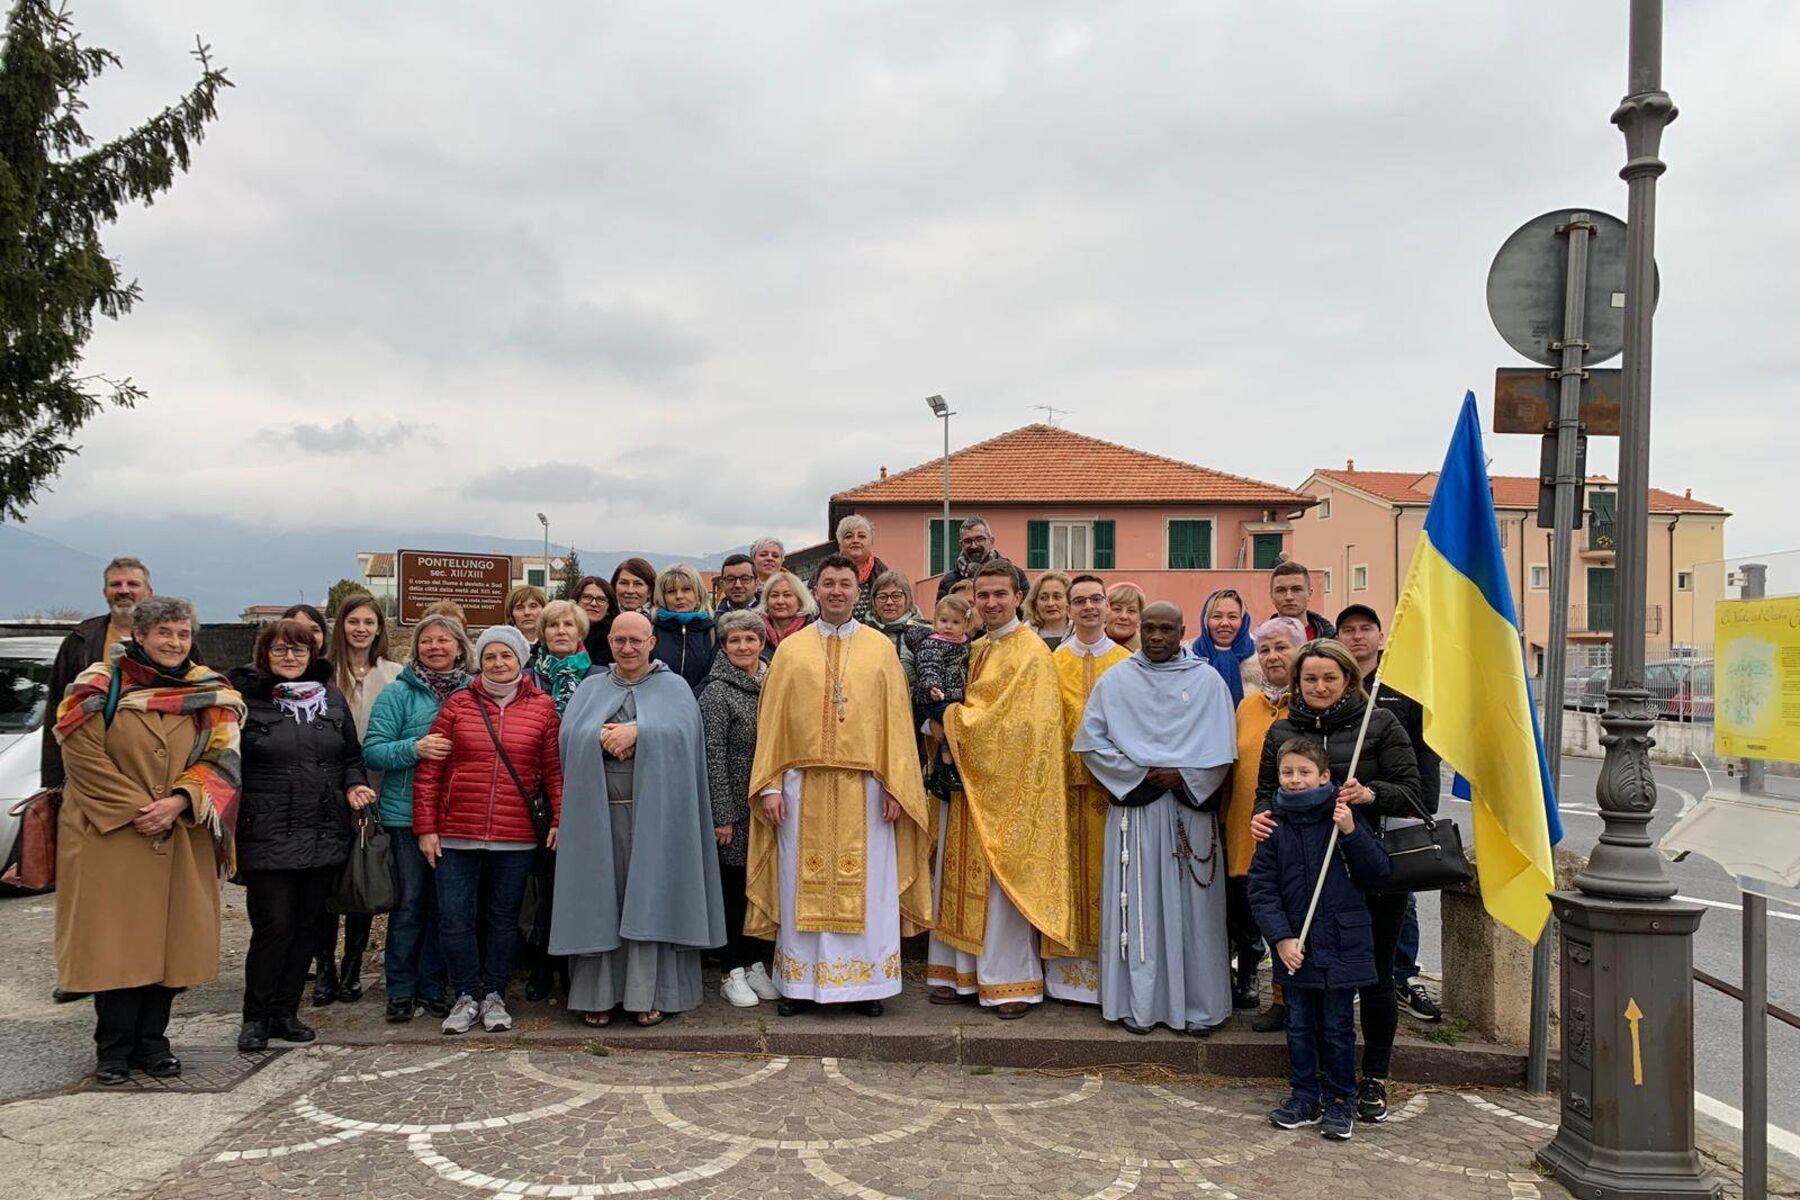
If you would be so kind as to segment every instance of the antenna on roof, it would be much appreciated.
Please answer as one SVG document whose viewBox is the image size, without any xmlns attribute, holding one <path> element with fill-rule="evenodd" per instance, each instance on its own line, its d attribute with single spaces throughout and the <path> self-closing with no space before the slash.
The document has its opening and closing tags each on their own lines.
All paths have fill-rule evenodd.
<svg viewBox="0 0 1800 1200">
<path fill-rule="evenodd" d="M 1046 423 L 1053 427 L 1057 426 L 1057 417 L 1069 414 L 1071 410 L 1060 409 L 1047 403 L 1029 406 L 1035 409 L 1042 410 L 1046 415 Z"/>
</svg>

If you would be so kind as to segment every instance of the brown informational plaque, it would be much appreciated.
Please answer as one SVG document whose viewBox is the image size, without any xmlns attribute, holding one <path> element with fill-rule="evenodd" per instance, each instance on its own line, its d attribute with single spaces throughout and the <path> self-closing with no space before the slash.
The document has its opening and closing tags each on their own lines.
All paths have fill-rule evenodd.
<svg viewBox="0 0 1800 1200">
<path fill-rule="evenodd" d="M 1546 434 L 1557 410 L 1560 380 L 1551 378 L 1550 370 L 1540 367 L 1501 368 L 1496 371 L 1494 398 L 1494 433 Z M 1622 394 L 1622 371 L 1615 368 L 1589 369 L 1588 378 L 1582 381 L 1580 416 L 1586 434 L 1597 436 L 1617 436 L 1620 431 L 1620 405 Z"/>
<path fill-rule="evenodd" d="M 469 627 L 482 627 L 505 623 L 504 603 L 511 586 L 512 569 L 510 556 L 411 550 L 401 550 L 397 555 L 400 619 L 403 623 L 416 623 L 432 603 L 452 600 L 463 608 Z"/>
</svg>

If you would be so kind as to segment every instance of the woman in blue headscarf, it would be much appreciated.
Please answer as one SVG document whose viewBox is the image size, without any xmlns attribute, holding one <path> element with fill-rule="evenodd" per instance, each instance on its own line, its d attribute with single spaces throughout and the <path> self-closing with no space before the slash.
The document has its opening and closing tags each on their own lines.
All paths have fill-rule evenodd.
<svg viewBox="0 0 1800 1200">
<path fill-rule="evenodd" d="M 1259 686 L 1261 676 L 1255 660 L 1255 645 L 1247 618 L 1246 606 L 1240 593 L 1233 589 L 1219 589 L 1206 598 L 1201 611 L 1201 632 L 1189 648 L 1195 656 L 1210 663 L 1225 680 L 1234 706 L 1242 702 L 1247 687 Z"/>
</svg>

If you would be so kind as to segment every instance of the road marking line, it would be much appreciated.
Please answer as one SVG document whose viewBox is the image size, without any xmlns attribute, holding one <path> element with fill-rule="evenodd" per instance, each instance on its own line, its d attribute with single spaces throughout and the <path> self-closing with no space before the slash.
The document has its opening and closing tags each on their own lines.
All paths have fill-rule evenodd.
<svg viewBox="0 0 1800 1200">
<path fill-rule="evenodd" d="M 1742 1112 L 1736 1107 L 1698 1091 L 1694 1094 L 1697 1111 L 1725 1123 L 1735 1130 L 1742 1132 L 1744 1125 Z M 1800 1158 L 1800 1135 L 1772 1123 L 1768 1125 L 1767 1136 L 1769 1145 L 1795 1158 Z"/>
<path fill-rule="evenodd" d="M 1711 907 L 1728 910 L 1742 912 L 1742 906 L 1738 904 L 1707 899 L 1686 895 L 1682 895 L 1677 898 Z M 1774 918 L 1800 922 L 1800 913 L 1780 911 L 1770 907 L 1767 916 Z"/>
</svg>

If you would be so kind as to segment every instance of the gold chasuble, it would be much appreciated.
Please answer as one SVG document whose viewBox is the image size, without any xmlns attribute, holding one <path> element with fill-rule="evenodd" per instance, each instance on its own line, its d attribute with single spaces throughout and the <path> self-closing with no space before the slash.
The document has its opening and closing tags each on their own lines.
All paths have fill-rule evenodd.
<svg viewBox="0 0 1800 1200">
<path fill-rule="evenodd" d="M 792 928 L 805 932 L 858 933 L 864 932 L 867 859 L 867 801 L 863 773 L 871 773 L 903 809 L 895 827 L 901 932 L 906 937 L 930 928 L 932 904 L 928 814 L 905 675 L 891 641 L 865 625 L 848 638 L 826 637 L 809 628 L 782 640 L 763 684 L 751 781 L 745 934 L 773 938 L 781 921 L 778 832 L 763 814 L 758 798 L 763 791 L 781 788 L 787 770 L 803 771 L 794 912 L 788 915 Z"/>
<path fill-rule="evenodd" d="M 1128 648 L 1115 644 L 1099 656 L 1077 653 L 1070 637 L 1052 656 L 1059 682 L 1062 705 L 1064 758 L 1072 879 L 1075 896 L 1074 941 L 1063 946 L 1045 942 L 1041 950 L 1045 958 L 1094 959 L 1098 955 L 1105 827 L 1112 796 L 1090 773 L 1079 755 L 1068 749 L 1072 745 L 1095 683 L 1105 672 L 1132 655 Z"/>
<path fill-rule="evenodd" d="M 972 650 L 965 701 L 946 708 L 943 725 L 964 787 L 951 801 L 944 840 L 937 937 L 954 948 L 977 955 L 983 951 L 989 874 L 1028 922 L 1050 941 L 1064 946 L 1073 939 L 1075 924 L 1064 763 L 1072 740 L 1064 734 L 1060 691 L 1051 653 L 1037 633 L 1021 622 L 1009 635 L 982 638 Z"/>
</svg>

